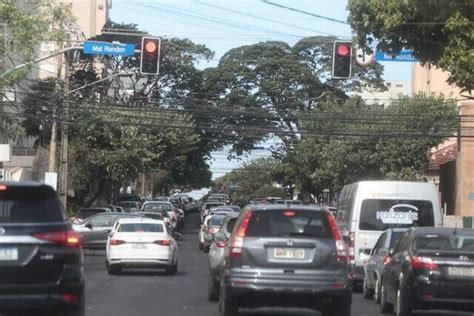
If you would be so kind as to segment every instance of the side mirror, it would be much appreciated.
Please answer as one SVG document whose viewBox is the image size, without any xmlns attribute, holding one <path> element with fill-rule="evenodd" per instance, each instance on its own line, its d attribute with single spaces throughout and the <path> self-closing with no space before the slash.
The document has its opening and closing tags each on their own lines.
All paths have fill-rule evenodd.
<svg viewBox="0 0 474 316">
<path fill-rule="evenodd" d="M 214 241 L 219 242 L 226 242 L 227 240 L 227 238 L 224 232 L 218 232 L 214 234 Z"/>
<path fill-rule="evenodd" d="M 87 226 L 87 228 L 92 230 L 92 225 L 90 222 L 85 225 L 86 228 Z"/>
<path fill-rule="evenodd" d="M 392 252 L 389 249 L 385 248 L 380 248 L 379 250 L 378 248 L 377 254 L 381 256 L 386 256 L 390 254 Z"/>
<path fill-rule="evenodd" d="M 215 237 L 214 234 L 205 234 L 204 236 L 204 240 L 208 242 L 213 242 Z"/>
<path fill-rule="evenodd" d="M 105 229 L 104 232 L 104 234 L 110 234 L 112 230 L 113 229 Z"/>
</svg>

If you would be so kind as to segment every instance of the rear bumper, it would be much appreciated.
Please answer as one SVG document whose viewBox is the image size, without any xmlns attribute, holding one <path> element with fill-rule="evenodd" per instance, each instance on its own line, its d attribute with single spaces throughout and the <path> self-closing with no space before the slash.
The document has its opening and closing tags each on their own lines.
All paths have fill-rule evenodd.
<svg viewBox="0 0 474 316">
<path fill-rule="evenodd" d="M 113 266 L 132 267 L 140 267 L 144 268 L 153 267 L 165 267 L 170 266 L 172 262 L 171 258 L 149 259 L 125 259 L 127 258 L 113 259 L 113 258 L 109 260 L 109 265 Z"/>
</svg>

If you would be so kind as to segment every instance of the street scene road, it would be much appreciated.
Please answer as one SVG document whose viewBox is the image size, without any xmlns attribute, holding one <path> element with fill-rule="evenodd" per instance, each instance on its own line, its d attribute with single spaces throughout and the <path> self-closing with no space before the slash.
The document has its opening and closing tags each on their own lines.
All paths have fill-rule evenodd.
<svg viewBox="0 0 474 316">
<path fill-rule="evenodd" d="M 137 315 L 146 316 L 152 315 L 175 316 L 218 316 L 218 306 L 216 302 L 209 302 L 207 298 L 207 274 L 208 270 L 207 255 L 197 248 L 197 238 L 199 219 L 199 214 L 191 214 L 186 217 L 183 237 L 179 242 L 180 256 L 180 264 L 178 273 L 173 276 L 166 275 L 163 270 L 124 270 L 121 275 L 108 276 L 105 264 L 105 251 L 85 251 L 86 303 L 88 316 L 112 315 L 121 316 Z M 379 312 L 379 306 L 372 300 L 364 300 L 359 292 L 353 295 L 352 316 L 371 316 L 384 315 Z M 266 315 L 291 316 L 320 316 L 319 312 L 310 310 L 292 309 L 264 309 L 243 311 L 243 315 L 251 316 Z M 458 315 L 462 316 L 473 315 L 472 313 L 440 312 L 419 312 L 419 315 L 430 316 Z"/>
</svg>

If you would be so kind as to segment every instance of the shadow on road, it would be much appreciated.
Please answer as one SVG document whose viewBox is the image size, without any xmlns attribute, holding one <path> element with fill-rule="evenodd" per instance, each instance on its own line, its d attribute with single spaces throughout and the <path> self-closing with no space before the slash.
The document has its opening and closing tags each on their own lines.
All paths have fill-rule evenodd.
<svg viewBox="0 0 474 316">
<path fill-rule="evenodd" d="M 164 270 L 151 270 L 147 269 L 145 270 L 129 269 L 125 268 L 119 275 L 120 276 L 152 276 L 173 277 L 179 277 L 186 276 L 188 272 L 182 271 L 178 271 L 176 274 L 172 275 L 167 274 Z"/>
</svg>

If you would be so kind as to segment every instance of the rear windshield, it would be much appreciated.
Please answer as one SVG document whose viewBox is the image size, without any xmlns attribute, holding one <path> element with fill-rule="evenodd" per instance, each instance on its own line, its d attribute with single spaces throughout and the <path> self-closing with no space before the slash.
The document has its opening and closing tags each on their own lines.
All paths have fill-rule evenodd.
<svg viewBox="0 0 474 316">
<path fill-rule="evenodd" d="M 405 232 L 403 231 L 394 232 L 396 231 L 392 232 L 391 237 L 390 244 L 389 246 L 392 250 L 395 246 L 395 245 L 397 242 Z"/>
<path fill-rule="evenodd" d="M 145 204 L 144 209 L 144 211 L 152 211 L 150 212 L 157 211 L 171 211 L 172 209 L 171 205 L 166 203 L 148 203 L 150 204 Z"/>
<path fill-rule="evenodd" d="M 390 228 L 394 228 L 434 226 L 433 204 L 429 201 L 413 200 L 395 200 L 373 199 L 367 199 L 362 202 L 359 223 L 359 229 L 363 230 L 382 231 Z"/>
<path fill-rule="evenodd" d="M 205 207 L 205 209 L 208 209 L 221 206 L 226 204 L 222 203 L 207 203 Z"/>
<path fill-rule="evenodd" d="M 225 216 L 213 216 L 210 221 L 210 226 L 222 226 Z"/>
<path fill-rule="evenodd" d="M 79 210 L 77 217 L 81 219 L 85 219 L 92 216 L 100 213 L 104 213 L 106 211 L 102 209 L 86 209 L 84 210 Z"/>
<path fill-rule="evenodd" d="M 145 223 L 124 223 L 123 225 L 122 223 L 118 229 L 118 232 L 145 232 L 160 233 L 164 232 L 164 230 L 163 225 L 159 224 Z"/>
<path fill-rule="evenodd" d="M 420 235 L 416 237 L 415 244 L 417 249 L 424 250 L 440 250 L 455 251 L 459 250 L 463 251 L 470 252 L 474 251 L 474 235 L 467 235 L 456 233 L 450 233 L 448 234 L 430 234 Z"/>
<path fill-rule="evenodd" d="M 258 237 L 263 236 L 274 237 L 297 236 L 304 236 L 322 238 L 332 238 L 332 234 L 328 224 L 325 212 L 304 210 L 293 211 L 291 210 L 274 210 L 270 211 L 254 211 L 247 230 L 247 236 L 251 236 Z"/>
<path fill-rule="evenodd" d="M 48 190 L 40 188 L 13 188 L 9 187 L 6 191 L 0 192 L 0 223 L 25 223 L 38 222 L 42 223 L 49 222 L 60 222 L 66 220 L 66 216 L 62 205 L 59 199 Z"/>
</svg>

